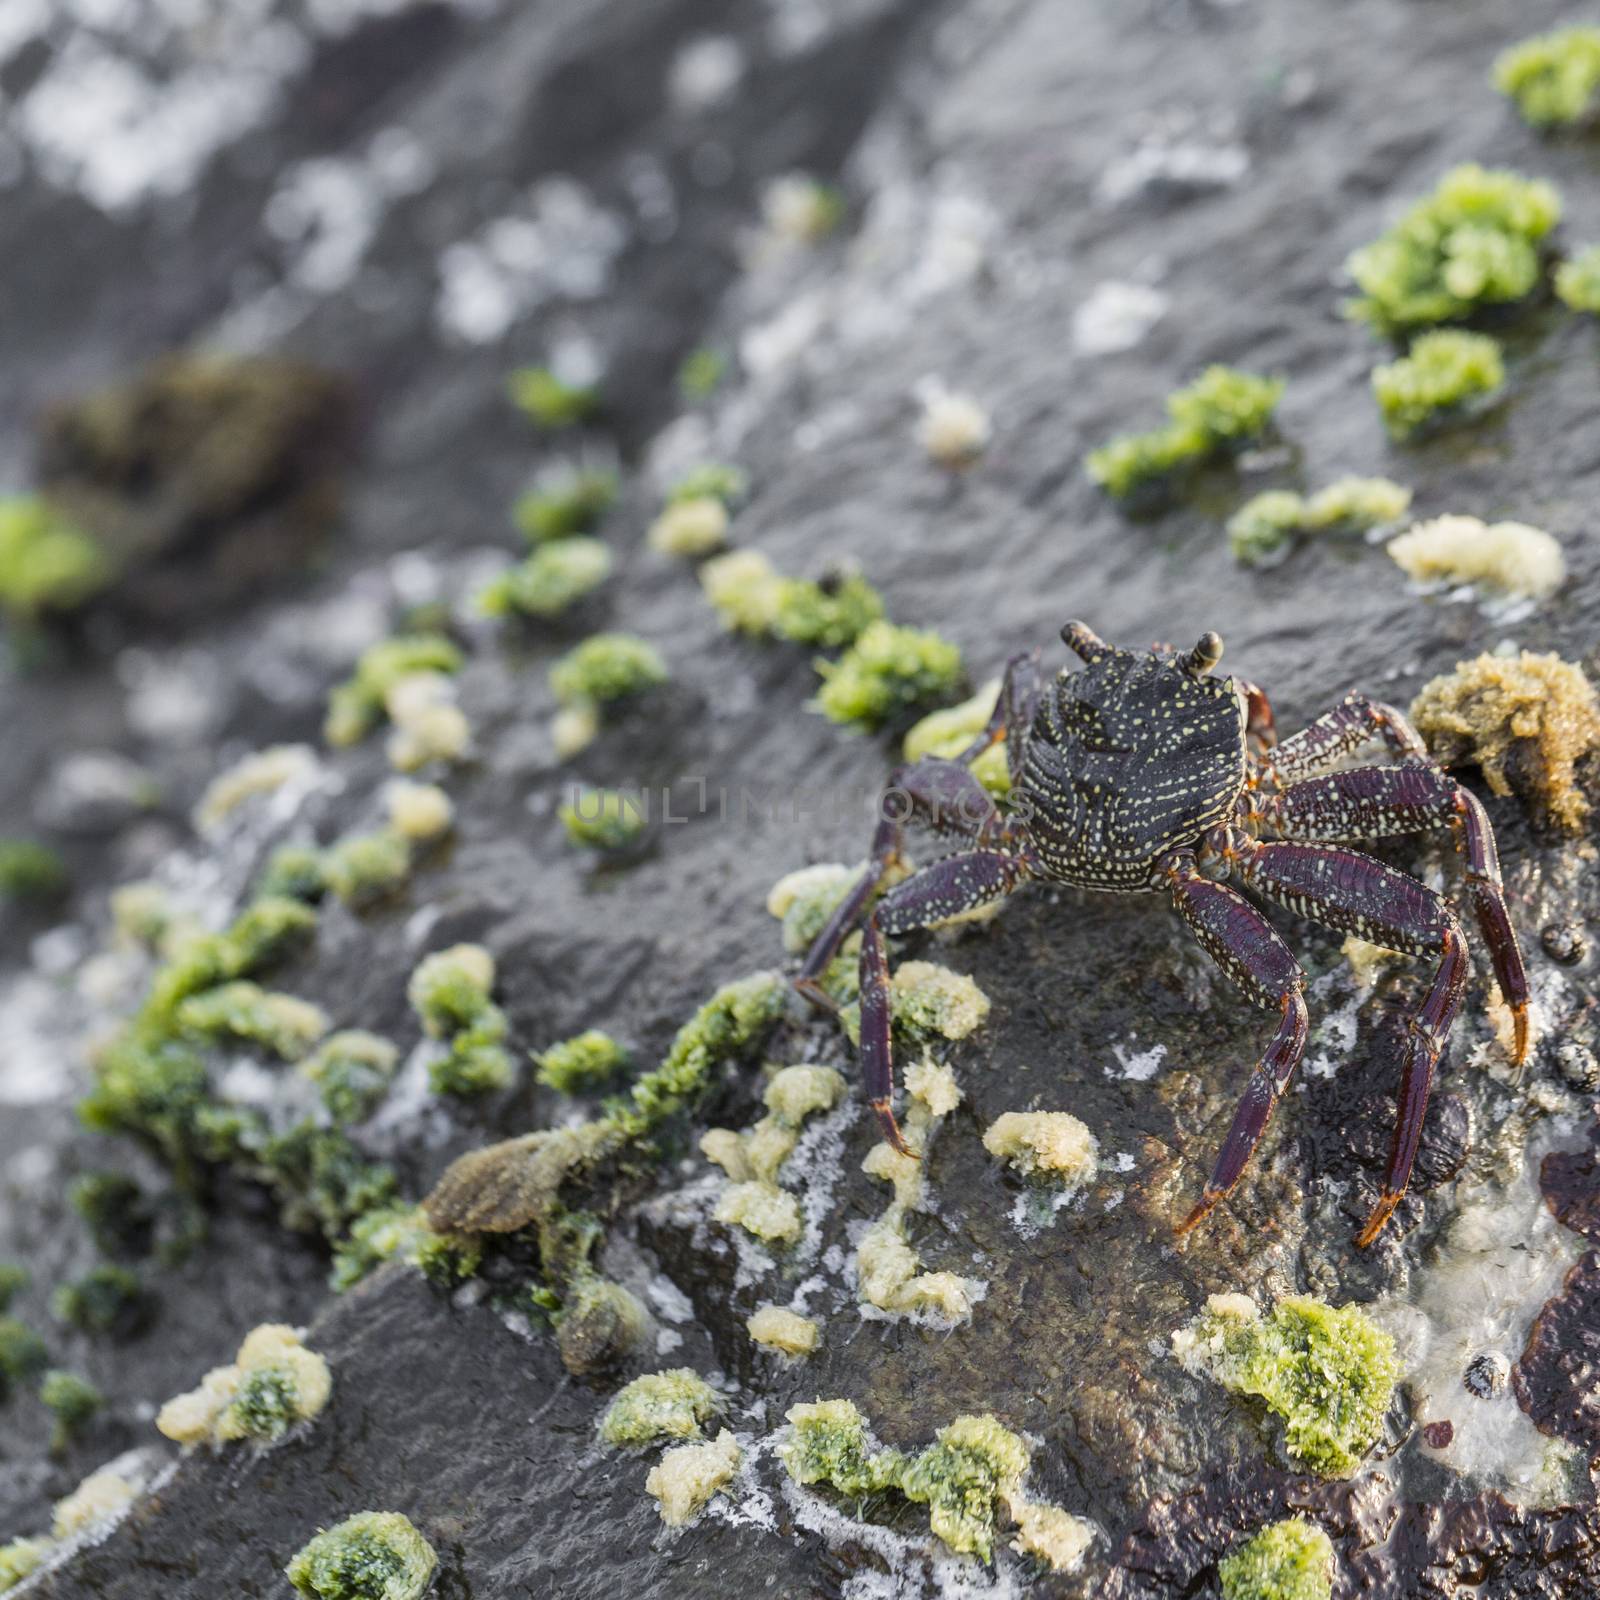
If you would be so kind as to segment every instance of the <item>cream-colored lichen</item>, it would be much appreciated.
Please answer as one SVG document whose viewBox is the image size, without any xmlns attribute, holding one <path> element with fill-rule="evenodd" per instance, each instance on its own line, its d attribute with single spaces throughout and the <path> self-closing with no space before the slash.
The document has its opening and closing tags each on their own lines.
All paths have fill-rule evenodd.
<svg viewBox="0 0 1600 1600">
<path fill-rule="evenodd" d="M 699 576 L 705 596 L 729 630 L 757 637 L 768 635 L 773 629 L 783 601 L 785 580 L 767 557 L 757 550 L 736 550 L 707 562 L 700 570 Z"/>
<path fill-rule="evenodd" d="M 731 1432 L 723 1429 L 715 1439 L 702 1443 L 684 1445 L 666 1452 L 646 1478 L 645 1490 L 658 1500 L 661 1520 L 669 1526 L 681 1526 L 696 1516 L 713 1497 L 730 1483 L 739 1470 L 743 1453 Z"/>
<path fill-rule="evenodd" d="M 711 495 L 701 495 L 670 502 L 648 528 L 647 539 L 651 548 L 668 555 L 692 558 L 708 555 L 725 545 L 730 524 L 729 512 L 721 499 Z"/>
<path fill-rule="evenodd" d="M 54 1537 L 58 1540 L 69 1539 L 109 1522 L 121 1514 L 136 1499 L 137 1489 L 134 1483 L 114 1470 L 104 1469 L 85 1477 L 70 1494 L 55 1504 L 52 1525 Z"/>
<path fill-rule="evenodd" d="M 385 695 L 384 706 L 394 727 L 386 747 L 390 765 L 397 770 L 410 773 L 432 762 L 452 762 L 461 759 L 470 745 L 471 732 L 468 720 L 455 702 L 455 682 L 452 676 L 432 671 L 407 674 L 396 681 Z"/>
<path fill-rule="evenodd" d="M 317 759 L 312 749 L 303 743 L 267 747 L 249 754 L 213 779 L 195 807 L 194 822 L 202 830 L 214 830 L 241 805 L 256 796 L 272 793 L 288 784 L 307 781 L 317 771 Z"/>
<path fill-rule="evenodd" d="M 1457 664 L 1453 672 L 1429 681 L 1412 703 L 1409 716 L 1443 765 L 1478 764 L 1491 790 L 1500 795 L 1518 794 L 1560 827 L 1576 831 L 1591 809 L 1578 783 L 1578 765 L 1600 748 L 1600 697 L 1581 667 L 1556 655 L 1523 651 L 1517 655 L 1485 654 Z"/>
<path fill-rule="evenodd" d="M 636 1378 L 617 1393 L 600 1422 L 599 1429 L 603 1441 L 616 1447 L 635 1447 L 667 1439 L 699 1438 L 702 1426 L 722 1409 L 722 1397 L 691 1368 L 679 1368 Z"/>
<path fill-rule="evenodd" d="M 331 1372 L 324 1358 L 304 1346 L 302 1332 L 285 1324 L 264 1324 L 251 1331 L 240 1346 L 233 1365 L 210 1370 L 196 1389 L 169 1399 L 157 1415 L 156 1428 L 165 1436 L 188 1448 L 203 1441 L 222 1443 L 251 1438 L 268 1443 L 295 1424 L 315 1418 L 325 1407 L 332 1392 Z"/>
<path fill-rule="evenodd" d="M 793 1311 L 772 1305 L 764 1305 L 747 1319 L 746 1326 L 752 1341 L 791 1357 L 801 1357 L 813 1353 L 820 1343 L 821 1331 L 816 1322 Z"/>
<path fill-rule="evenodd" d="M 1553 594 L 1566 577 L 1566 564 L 1560 543 L 1544 531 L 1515 521 L 1487 524 L 1475 517 L 1452 515 L 1421 522 L 1386 545 L 1391 558 L 1418 583 L 1472 584 L 1499 594 L 1541 600 Z"/>
<path fill-rule="evenodd" d="M 792 1128 L 798 1128 L 808 1117 L 833 1109 L 844 1093 L 846 1088 L 842 1075 L 834 1068 L 813 1064 L 799 1064 L 780 1069 L 768 1083 L 764 1096 L 764 1102 L 773 1116 Z"/>
<path fill-rule="evenodd" d="M 450 832 L 454 819 L 454 807 L 447 793 L 437 785 L 398 780 L 388 786 L 386 797 L 390 826 L 403 837 L 414 842 L 431 842 Z"/>
<path fill-rule="evenodd" d="M 937 1121 L 955 1110 L 963 1098 L 953 1071 L 947 1064 L 925 1057 L 909 1064 L 904 1071 L 905 1090 L 913 1101 L 925 1109 L 930 1119 Z M 984 1000 L 984 1010 L 986 1015 L 988 1002 Z"/>
<path fill-rule="evenodd" d="M 586 704 L 563 708 L 552 719 L 550 727 L 552 743 L 558 759 L 565 760 L 576 754 L 593 742 L 599 733 L 600 719 L 598 707 Z"/>
<path fill-rule="evenodd" d="M 1090 1181 L 1098 1170 L 1098 1143 L 1083 1121 L 1064 1111 L 1005 1112 L 992 1123 L 982 1138 L 986 1149 L 1025 1175 L 1045 1174 L 1055 1178 L 1068 1188 L 1077 1188 Z"/>
<path fill-rule="evenodd" d="M 730 1179 L 736 1182 L 746 1182 L 752 1175 L 745 1151 L 745 1137 L 740 1131 L 724 1128 L 713 1128 L 703 1133 L 698 1146 L 706 1159 L 721 1168 Z"/>
</svg>

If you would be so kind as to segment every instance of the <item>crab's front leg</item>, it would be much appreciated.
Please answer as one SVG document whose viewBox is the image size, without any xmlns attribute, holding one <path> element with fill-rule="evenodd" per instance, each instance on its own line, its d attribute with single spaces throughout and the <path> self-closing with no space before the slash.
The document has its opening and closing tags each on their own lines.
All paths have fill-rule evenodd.
<svg viewBox="0 0 1600 1600">
<path fill-rule="evenodd" d="M 1192 852 L 1183 850 L 1163 863 L 1177 909 L 1199 942 L 1226 975 L 1257 1005 L 1280 1012 L 1279 1024 L 1273 1040 L 1254 1068 L 1200 1200 L 1177 1230 L 1180 1236 L 1189 1232 L 1236 1186 L 1302 1056 L 1308 1036 L 1308 1014 L 1303 993 L 1306 976 L 1293 955 L 1259 910 L 1233 888 L 1200 875 Z"/>
<path fill-rule="evenodd" d="M 1360 768 L 1304 780 L 1258 802 L 1256 814 L 1285 838 L 1307 840 L 1357 840 L 1428 831 L 1451 831 L 1465 862 L 1471 903 L 1503 997 L 1512 1012 L 1514 1028 L 1513 1057 L 1519 1065 L 1525 1060 L 1529 1042 L 1529 988 L 1518 943 L 1507 909 L 1493 831 L 1482 805 L 1471 792 L 1432 766 Z"/>
<path fill-rule="evenodd" d="M 1281 787 L 1339 765 L 1357 750 L 1377 740 L 1397 759 L 1408 764 L 1432 764 L 1424 741 L 1400 710 L 1354 691 L 1344 701 L 1280 743 L 1261 761 L 1262 773 L 1267 788 Z"/>
<path fill-rule="evenodd" d="M 1441 897 L 1416 880 L 1358 852 L 1337 847 L 1286 841 L 1261 843 L 1234 834 L 1227 849 L 1247 886 L 1292 910 L 1336 930 L 1398 951 L 1438 957 L 1434 978 L 1423 1006 L 1410 1020 L 1401 1076 L 1398 1112 L 1382 1194 L 1355 1241 L 1366 1247 L 1378 1236 L 1405 1191 L 1421 1137 L 1433 1072 L 1461 1003 L 1468 970 L 1465 942 L 1459 923 Z"/>
<path fill-rule="evenodd" d="M 953 855 L 922 869 L 890 890 L 874 907 L 865 924 L 860 963 L 860 1055 L 864 1088 L 889 1143 L 902 1154 L 914 1155 L 902 1137 L 893 1112 L 894 1080 L 892 1046 L 892 1010 L 884 936 L 912 932 L 963 916 L 1008 896 L 1028 874 L 1025 856 L 1005 849 L 977 849 Z"/>
</svg>

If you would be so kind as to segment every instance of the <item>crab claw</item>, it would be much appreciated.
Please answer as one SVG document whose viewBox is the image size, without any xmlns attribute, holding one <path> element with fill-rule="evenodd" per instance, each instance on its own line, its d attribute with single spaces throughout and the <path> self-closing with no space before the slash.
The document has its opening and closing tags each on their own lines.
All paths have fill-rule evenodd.
<svg viewBox="0 0 1600 1600">
<path fill-rule="evenodd" d="M 872 1109 L 878 1118 L 884 1138 L 896 1152 L 913 1160 L 921 1158 L 906 1142 L 896 1120 L 891 1101 L 887 1099 L 876 1099 L 871 1102 Z"/>
</svg>

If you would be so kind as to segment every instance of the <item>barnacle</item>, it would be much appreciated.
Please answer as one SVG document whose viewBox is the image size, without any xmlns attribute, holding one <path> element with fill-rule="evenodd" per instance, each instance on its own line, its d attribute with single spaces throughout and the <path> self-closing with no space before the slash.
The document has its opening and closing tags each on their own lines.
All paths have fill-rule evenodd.
<svg viewBox="0 0 1600 1600">
<path fill-rule="evenodd" d="M 918 437 L 923 449 L 933 461 L 953 469 L 965 468 L 981 456 L 991 440 L 992 426 L 988 414 L 980 404 L 970 396 L 948 390 L 942 384 L 930 383 L 923 397 L 923 412 L 918 425 Z"/>
<path fill-rule="evenodd" d="M 1578 764 L 1600 747 L 1600 698 L 1581 667 L 1555 655 L 1524 651 L 1514 657 L 1488 653 L 1458 664 L 1453 672 L 1427 682 L 1411 705 L 1410 715 L 1435 756 L 1445 765 L 1477 763 L 1495 794 L 1518 793 L 1562 828 L 1577 830 L 1591 809 L 1577 782 Z"/>
<path fill-rule="evenodd" d="M 314 1536 L 290 1561 L 284 1572 L 295 1590 L 316 1600 L 420 1600 L 438 1563 L 435 1551 L 407 1517 L 395 1512 L 365 1512 L 351 1517 Z"/>
<path fill-rule="evenodd" d="M 120 1516 L 133 1501 L 137 1493 L 135 1484 L 114 1470 L 104 1469 L 88 1476 L 67 1496 L 55 1504 L 51 1530 L 56 1540 L 64 1540 L 111 1522 Z"/>
<path fill-rule="evenodd" d="M 1467 164 L 1448 171 L 1432 194 L 1421 199 L 1379 239 L 1355 251 L 1345 264 L 1362 295 L 1346 305 L 1348 314 L 1387 334 L 1459 320 L 1485 306 L 1523 299 L 1537 287 L 1540 274 L 1539 245 L 1561 217 L 1559 192 L 1548 182 L 1524 179 L 1516 173 Z"/>
<path fill-rule="evenodd" d="M 33 1573 L 49 1558 L 54 1541 L 44 1538 L 17 1537 L 0 1546 L 0 1593 L 7 1592 Z"/>
<path fill-rule="evenodd" d="M 1325 1531 L 1298 1515 L 1269 1525 L 1219 1563 L 1218 1572 L 1225 1600 L 1330 1600 L 1332 1589 L 1333 1547 Z"/>
<path fill-rule="evenodd" d="M 869 623 L 846 653 L 835 661 L 817 660 L 816 667 L 823 680 L 813 703 L 829 721 L 869 731 L 958 694 L 966 682 L 960 649 L 932 631 L 900 627 L 881 619 Z"/>
<path fill-rule="evenodd" d="M 600 1422 L 600 1435 L 606 1443 L 621 1447 L 639 1446 L 665 1439 L 684 1439 L 700 1437 L 701 1427 L 723 1408 L 722 1397 L 691 1368 L 678 1368 L 636 1378 L 617 1393 Z"/>
<path fill-rule="evenodd" d="M 1393 1339 L 1356 1306 L 1333 1307 L 1305 1295 L 1281 1299 L 1265 1318 L 1247 1296 L 1212 1296 L 1200 1316 L 1173 1337 L 1173 1349 L 1187 1370 L 1208 1373 L 1231 1392 L 1260 1400 L 1282 1425 L 1285 1451 L 1298 1464 L 1325 1477 L 1350 1477 L 1379 1436 L 1399 1373 Z"/>
<path fill-rule="evenodd" d="M 1388 432 L 1398 440 L 1407 440 L 1429 426 L 1494 398 L 1503 389 L 1505 373 L 1499 347 L 1491 337 L 1457 330 L 1442 330 L 1417 336 L 1408 354 L 1374 369 L 1370 380 Z"/>
<path fill-rule="evenodd" d="M 450 831 L 454 820 L 454 807 L 447 792 L 437 785 L 396 780 L 387 787 L 385 798 L 391 829 L 409 842 L 426 843 L 438 839 Z"/>
</svg>

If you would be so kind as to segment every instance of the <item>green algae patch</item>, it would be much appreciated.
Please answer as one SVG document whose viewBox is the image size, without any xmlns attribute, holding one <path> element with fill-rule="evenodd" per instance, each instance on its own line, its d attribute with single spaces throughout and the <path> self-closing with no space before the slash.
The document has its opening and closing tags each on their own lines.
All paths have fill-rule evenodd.
<svg viewBox="0 0 1600 1600">
<path fill-rule="evenodd" d="M 1078 1562 L 1092 1535 L 1087 1525 L 1059 1509 L 1029 1501 L 1021 1488 L 1031 1462 L 1025 1442 L 991 1415 L 964 1415 L 938 1431 L 934 1443 L 914 1455 L 875 1446 L 859 1409 L 846 1399 L 797 1405 L 788 1412 L 789 1431 L 778 1451 L 789 1475 L 804 1486 L 825 1485 L 855 1500 L 893 1490 L 912 1502 L 928 1505 L 931 1531 L 952 1550 L 990 1561 L 996 1536 L 1004 1520 L 1014 1522 L 1021 1533 L 1014 1546 L 1065 1570 Z"/>
<path fill-rule="evenodd" d="M 570 842 L 584 848 L 603 852 L 623 850 L 640 840 L 648 830 L 647 802 L 637 792 L 582 787 L 558 808 L 558 816 Z"/>
<path fill-rule="evenodd" d="M 682 1440 L 701 1437 L 702 1426 L 721 1410 L 723 1402 L 717 1392 L 690 1368 L 679 1368 L 638 1377 L 617 1393 L 601 1420 L 598 1431 L 605 1442 L 616 1447 L 633 1447 L 651 1444 L 664 1439 Z"/>
<path fill-rule="evenodd" d="M 70 885 L 70 878 L 65 862 L 56 850 L 35 841 L 16 838 L 0 838 L 0 901 L 48 901 L 60 897 Z"/>
<path fill-rule="evenodd" d="M 669 671 L 659 651 L 646 641 L 631 634 L 613 632 L 593 635 L 557 660 L 548 672 L 551 689 L 559 701 L 568 706 L 602 706 L 641 694 L 668 681 Z"/>
<path fill-rule="evenodd" d="M 323 1105 L 336 1126 L 360 1122 L 372 1114 L 387 1093 L 398 1064 L 398 1051 L 390 1041 L 364 1030 L 342 1030 L 327 1037 L 314 1052 L 300 1063 L 300 1072 L 316 1087 Z"/>
<path fill-rule="evenodd" d="M 615 471 L 564 467 L 518 498 L 513 508 L 513 518 L 526 540 L 535 545 L 564 540 L 592 532 L 615 502 L 618 485 Z"/>
<path fill-rule="evenodd" d="M 1233 1393 L 1259 1400 L 1282 1426 L 1285 1451 L 1295 1463 L 1328 1478 L 1350 1477 L 1379 1437 L 1399 1373 L 1393 1339 L 1354 1304 L 1335 1308 L 1308 1296 L 1285 1297 L 1264 1319 L 1248 1296 L 1211 1296 L 1204 1313 L 1172 1339 L 1175 1353 L 1188 1370 L 1207 1373 Z"/>
<path fill-rule="evenodd" d="M 669 1527 L 681 1526 L 692 1520 L 707 1503 L 733 1480 L 742 1463 L 742 1450 L 732 1433 L 724 1429 L 710 1442 L 682 1445 L 667 1452 L 646 1477 L 645 1491 L 658 1500 L 661 1519 Z"/>
<path fill-rule="evenodd" d="M 1268 490 L 1249 499 L 1227 522 L 1230 553 L 1242 564 L 1259 568 L 1273 567 L 1286 558 L 1300 537 L 1308 535 L 1361 533 L 1399 521 L 1407 512 L 1413 495 L 1410 490 L 1386 478 L 1342 478 L 1309 496 L 1286 490 Z"/>
<path fill-rule="evenodd" d="M 1541 272 L 1540 245 L 1561 217 L 1560 193 L 1548 181 L 1524 179 L 1518 173 L 1467 164 L 1448 171 L 1433 193 L 1418 202 L 1378 239 L 1352 253 L 1345 266 L 1362 293 L 1346 304 L 1346 314 L 1389 336 L 1467 318 L 1485 307 L 1522 300 L 1538 287 Z"/>
<path fill-rule="evenodd" d="M 405 836 L 392 829 L 382 829 L 370 833 L 349 835 L 332 846 L 324 853 L 322 864 L 323 882 L 336 898 L 353 909 L 362 909 L 379 903 L 397 893 L 408 881 L 412 865 L 411 846 Z"/>
<path fill-rule="evenodd" d="M 96 1387 L 75 1373 L 60 1369 L 45 1372 L 40 1384 L 39 1398 L 53 1416 L 52 1450 L 59 1453 L 88 1426 L 103 1404 L 103 1397 Z"/>
<path fill-rule="evenodd" d="M 429 1066 L 429 1083 L 435 1092 L 456 1095 L 475 1095 L 509 1087 L 514 1075 L 512 1060 L 502 1044 L 509 1027 L 504 1013 L 490 998 L 496 974 L 493 959 L 482 946 L 463 944 L 427 956 L 414 971 L 407 988 L 407 997 L 429 1035 L 448 1041 L 448 1055 Z"/>
<path fill-rule="evenodd" d="M 975 695 L 957 705 L 929 713 L 912 726 L 903 740 L 902 753 L 905 760 L 912 763 L 924 757 L 953 760 L 962 755 L 985 732 L 1002 687 L 999 678 L 989 680 Z M 1011 791 L 1011 779 L 1004 741 L 989 746 L 972 759 L 969 769 L 988 792 L 1002 798 Z"/>
<path fill-rule="evenodd" d="M 613 559 L 610 550 L 601 540 L 582 535 L 542 543 L 529 557 L 489 582 L 476 596 L 476 606 L 486 616 L 501 618 L 515 615 L 541 620 L 556 617 L 593 592 L 611 574 Z"/>
<path fill-rule="evenodd" d="M 7 1311 L 13 1299 L 27 1288 L 31 1281 L 31 1275 L 26 1267 L 14 1262 L 0 1262 L 0 1315 Z"/>
<path fill-rule="evenodd" d="M 1504 364 L 1498 344 L 1489 336 L 1456 330 L 1442 330 L 1418 336 L 1407 355 L 1373 369 L 1371 383 L 1386 429 L 1395 440 L 1405 441 L 1446 421 L 1472 413 L 1498 396 L 1505 385 Z"/>
<path fill-rule="evenodd" d="M 331 1529 L 319 1532 L 291 1559 L 284 1573 L 296 1591 L 315 1600 L 420 1600 L 435 1570 L 438 1558 L 432 1546 L 405 1516 L 392 1512 L 365 1512 L 344 1520 Z"/>
<path fill-rule="evenodd" d="M 13 1385 L 25 1383 L 46 1369 L 49 1359 L 48 1350 L 40 1335 L 14 1316 L 0 1316 L 0 1400 L 4 1400 Z"/>
<path fill-rule="evenodd" d="M 854 646 L 870 626 L 884 618 L 884 604 L 877 590 L 860 573 L 843 569 L 816 580 L 785 578 L 778 583 L 771 623 L 772 632 L 783 640 L 828 650 L 841 650 Z"/>
<path fill-rule="evenodd" d="M 565 429 L 592 418 L 600 410 L 600 394 L 595 386 L 567 382 L 547 366 L 531 366 L 513 371 L 507 381 L 507 391 L 512 403 L 540 429 L 555 431 Z"/>
<path fill-rule="evenodd" d="M 269 991 L 249 980 L 235 980 L 186 999 L 177 1007 L 176 1022 L 181 1034 L 203 1044 L 240 1043 L 257 1045 L 287 1061 L 299 1060 L 328 1030 L 329 1022 L 325 1013 L 315 1005 L 291 995 Z"/>
<path fill-rule="evenodd" d="M 354 1220 L 346 1237 L 335 1248 L 329 1287 L 341 1293 L 356 1285 L 387 1261 L 398 1260 L 418 1269 L 431 1283 L 443 1288 L 451 1288 L 475 1275 L 482 1260 L 482 1243 L 471 1235 L 432 1230 L 421 1207 L 395 1205 L 369 1210 Z"/>
<path fill-rule="evenodd" d="M 1298 1516 L 1269 1525 L 1219 1563 L 1218 1569 L 1224 1600 L 1331 1600 L 1334 1551 L 1329 1537 L 1321 1528 Z"/>
<path fill-rule="evenodd" d="M 1284 381 L 1213 364 L 1194 383 L 1171 394 L 1166 402 L 1169 424 L 1146 433 L 1123 435 L 1090 452 L 1085 463 L 1090 479 L 1115 498 L 1125 499 L 1142 489 L 1213 459 L 1235 452 L 1262 436 L 1269 426 L 1285 386 Z"/>
<path fill-rule="evenodd" d="M 40 1568 L 49 1559 L 53 1546 L 52 1539 L 17 1537 L 0 1546 L 0 1594 L 9 1591 Z"/>
<path fill-rule="evenodd" d="M 550 1046 L 536 1057 L 535 1081 L 562 1094 L 573 1095 L 591 1093 L 617 1078 L 626 1067 L 629 1057 L 626 1049 L 602 1030 L 590 1029 L 573 1037 Z"/>
<path fill-rule="evenodd" d="M 1591 119 L 1600 107 L 1600 27 L 1575 26 L 1532 37 L 1504 51 L 1495 62 L 1492 79 L 1496 88 L 1514 102 L 1525 123 L 1540 129 L 1571 127 Z"/>
<path fill-rule="evenodd" d="M 816 668 L 823 681 L 813 704 L 829 721 L 869 732 L 961 694 L 967 683 L 960 649 L 933 631 L 896 626 L 882 619 L 869 623 L 847 652 L 835 661 L 817 659 Z"/>
<path fill-rule="evenodd" d="M 459 672 L 464 662 L 459 647 L 441 634 L 424 632 L 383 639 L 363 652 L 351 677 L 331 691 L 323 733 L 329 743 L 341 747 L 356 743 L 385 719 L 388 696 L 400 681 L 419 674 L 453 675 Z"/>
<path fill-rule="evenodd" d="M 1600 314 L 1600 245 L 1590 245 L 1577 252 L 1557 269 L 1554 279 L 1555 292 L 1560 300 L 1572 310 L 1583 313 Z"/>
<path fill-rule="evenodd" d="M 48 616 L 73 612 L 104 591 L 113 578 L 112 567 L 101 545 L 38 495 L 23 495 L 0 499 L 0 613 L 14 623 L 28 625 Z"/>
</svg>

